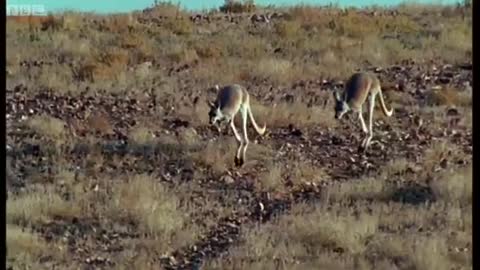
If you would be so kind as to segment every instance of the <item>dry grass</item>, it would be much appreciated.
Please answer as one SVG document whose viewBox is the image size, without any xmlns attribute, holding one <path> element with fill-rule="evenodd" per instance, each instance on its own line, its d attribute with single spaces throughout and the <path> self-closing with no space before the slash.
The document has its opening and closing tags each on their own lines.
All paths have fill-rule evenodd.
<svg viewBox="0 0 480 270">
<path fill-rule="evenodd" d="M 6 236 L 7 254 L 7 263 L 13 267 L 17 267 L 23 269 L 33 267 L 40 269 L 45 266 L 45 261 L 50 261 L 55 260 L 57 263 L 66 259 L 66 247 L 60 243 L 52 242 L 48 242 L 38 235 L 27 231 L 21 227 L 13 225 L 7 224 Z"/>
<path fill-rule="evenodd" d="M 381 200 L 386 197 L 390 189 L 388 185 L 385 183 L 385 179 L 381 177 L 369 177 L 371 178 L 358 179 L 353 182 L 337 184 L 330 188 L 324 191 L 324 196 L 325 201 L 329 201 L 336 202 L 344 200 L 359 200 L 368 199 Z"/>
<path fill-rule="evenodd" d="M 443 163 L 448 162 L 453 162 L 457 160 L 461 159 L 465 157 L 463 151 L 456 145 L 446 140 L 441 140 L 433 143 L 426 151 L 423 162 L 422 167 L 424 172 L 429 173 L 439 170 Z"/>
<path fill-rule="evenodd" d="M 131 259 L 143 267 L 147 266 L 152 260 L 153 253 L 164 254 L 174 248 L 180 247 L 194 240 L 202 230 L 198 225 L 191 223 L 191 218 L 193 206 L 181 205 L 181 198 L 156 180 L 156 178 L 148 175 L 134 175 L 126 179 L 120 179 L 114 183 L 111 179 L 102 179 L 98 181 L 82 176 L 78 178 L 71 171 L 62 170 L 55 176 L 52 183 L 36 190 L 31 187 L 28 193 L 17 195 L 11 195 L 7 204 L 7 213 L 9 257 L 12 261 L 10 265 L 23 264 L 30 267 L 40 263 L 40 258 L 54 255 L 48 260 L 53 260 L 57 264 L 62 262 L 61 253 L 49 255 L 45 250 L 55 243 L 47 243 L 42 239 L 24 232 L 20 232 L 20 228 L 42 225 L 47 226 L 58 220 L 89 219 L 103 217 L 106 226 L 113 228 L 125 226 L 125 224 L 134 224 L 143 237 L 137 241 L 133 240 L 127 243 L 132 249 L 145 248 L 151 252 L 144 261 L 139 261 L 126 254 L 117 259 L 130 265 Z M 211 202 L 204 205 L 206 210 L 215 213 L 216 209 L 222 210 Z M 180 197 L 188 194 L 185 189 L 179 188 L 175 191 L 180 193 Z M 69 199 L 63 198 L 61 190 L 71 194 Z M 94 200 L 98 204 L 91 204 Z M 65 246 L 62 251 L 66 251 Z"/>
<path fill-rule="evenodd" d="M 400 175 L 404 173 L 410 168 L 414 165 L 405 158 L 401 158 L 389 161 L 383 169 L 381 170 L 387 175 Z"/>
<path fill-rule="evenodd" d="M 442 237 L 430 238 L 431 237 L 418 236 L 414 237 L 407 235 L 398 236 L 390 235 L 382 235 L 375 239 L 371 247 L 378 249 L 379 253 L 391 260 L 397 260 L 397 265 L 399 264 L 405 267 L 412 267 L 416 269 L 451 269 L 452 263 L 448 256 L 448 252 L 446 242 L 446 238 Z"/>
<path fill-rule="evenodd" d="M 284 186 L 284 178 L 283 180 L 284 169 L 282 165 L 275 164 L 271 164 L 267 169 L 267 171 L 262 174 L 259 178 L 261 180 L 257 183 L 261 184 L 264 190 L 273 191 L 283 191 L 285 187 Z"/>
<path fill-rule="evenodd" d="M 134 129 L 130 131 L 129 138 L 133 143 L 140 145 L 145 145 L 154 142 L 154 136 L 151 131 L 151 130 L 145 127 L 135 127 Z"/>
<path fill-rule="evenodd" d="M 195 237 L 195 226 L 187 226 L 186 221 L 188 217 L 188 213 L 181 209 L 179 198 L 173 194 L 161 184 L 157 182 L 154 177 L 146 175 L 136 175 L 126 181 L 113 186 L 113 197 L 108 211 L 113 211 L 107 216 L 117 216 L 121 219 L 126 218 L 138 224 L 140 229 L 153 239 L 159 242 L 158 246 L 163 245 L 164 249 L 171 246 L 171 243 L 175 243 L 175 245 L 182 246 L 184 242 L 193 239 L 183 239 L 186 235 Z M 181 231 L 177 230 L 182 227 Z"/>
<path fill-rule="evenodd" d="M 34 116 L 30 118 L 26 121 L 25 125 L 40 136 L 48 138 L 52 140 L 56 140 L 56 141 L 60 140 L 65 139 L 67 132 L 65 128 L 65 124 L 62 120 L 52 117 L 44 115 L 39 116 Z"/>
<path fill-rule="evenodd" d="M 286 82 L 291 81 L 291 79 L 294 74 L 294 70 L 291 62 L 287 60 L 283 59 L 267 58 L 269 59 L 260 59 L 258 63 L 252 71 L 252 76 L 257 76 L 262 79 L 272 80 L 278 82 Z"/>
<path fill-rule="evenodd" d="M 448 106 L 467 107 L 471 107 L 472 103 L 472 99 L 471 94 L 465 91 L 460 91 L 459 89 L 445 88 L 435 90 L 431 90 L 426 97 L 426 101 L 429 106 L 440 106 L 444 105 Z"/>
<path fill-rule="evenodd" d="M 219 9 L 220 11 L 228 13 L 236 13 L 251 12 L 255 11 L 255 5 L 253 0 L 244 0 L 240 1 L 236 0 L 225 0 L 225 3 Z"/>
<path fill-rule="evenodd" d="M 193 131 L 188 132 L 185 130 L 182 134 L 183 139 L 187 144 L 190 143 L 190 151 L 188 155 L 198 166 L 206 166 L 211 169 L 216 176 L 223 174 L 231 168 L 233 168 L 234 160 L 239 144 L 232 134 L 230 127 L 224 127 L 218 137 L 205 143 L 199 143 L 191 137 L 198 137 Z M 264 164 L 269 162 L 273 153 L 271 148 L 264 145 L 255 143 L 255 137 L 249 136 L 250 142 L 246 154 L 246 166 L 248 166 L 259 163 Z M 224 135 L 224 132 L 228 132 L 230 135 Z M 258 134 L 254 133 L 254 136 L 259 136 Z M 237 129 L 241 126 L 237 124 Z"/>
<path fill-rule="evenodd" d="M 286 165 L 286 167 L 290 173 L 291 179 L 295 185 L 310 184 L 318 185 L 323 182 L 328 182 L 331 178 L 326 169 L 314 165 L 305 161 L 295 161 L 290 164 Z"/>
<path fill-rule="evenodd" d="M 227 169 L 233 165 L 233 158 L 236 154 L 237 146 L 237 142 L 234 138 L 230 136 L 226 138 L 224 137 L 220 138 L 216 141 L 209 142 L 203 147 L 201 151 L 192 153 L 191 155 L 192 159 L 200 165 L 207 166 L 211 168 L 215 174 L 223 174 Z"/>
<path fill-rule="evenodd" d="M 420 106 L 416 105 L 410 108 L 414 109 L 419 112 L 419 116 L 426 120 L 424 123 L 423 128 L 432 130 L 439 129 L 456 130 L 461 129 L 472 130 L 472 111 L 471 107 L 467 107 L 445 106 L 446 105 L 438 106 Z M 454 109 L 460 114 L 457 116 L 448 116 L 448 110 Z M 456 123 L 452 126 L 452 119 Z M 441 141 L 433 145 L 439 145 L 442 141 Z"/>
<path fill-rule="evenodd" d="M 414 164 L 404 159 L 389 161 L 377 176 L 331 185 L 323 193 L 322 205 L 314 208 L 302 206 L 294 207 L 289 215 L 280 217 L 272 223 L 255 226 L 244 232 L 244 243 L 234 249 L 230 260 L 215 260 L 208 263 L 209 269 L 276 269 L 280 268 L 295 269 L 331 267 L 345 269 L 372 269 L 372 254 L 376 254 L 374 260 L 376 269 L 390 269 L 394 267 L 422 269 L 450 269 L 455 266 L 466 270 L 472 263 L 470 231 L 471 233 L 472 180 L 471 167 L 445 172 L 432 169 L 431 174 L 434 179 L 430 184 L 434 194 L 441 200 L 430 204 L 410 205 L 389 201 L 395 186 L 385 181 L 390 177 L 404 175 Z M 283 172 L 282 166 L 273 165 L 261 180 L 277 189 Z M 429 164 L 437 163 L 447 144 L 441 143 L 432 146 L 428 151 L 424 163 Z M 344 251 L 339 254 L 332 252 L 339 249 Z M 304 169 L 298 168 L 303 173 Z"/>
<path fill-rule="evenodd" d="M 301 267 L 311 267 L 318 268 L 331 266 L 344 267 L 352 266 L 353 260 L 349 259 L 344 256 L 331 254 L 332 249 L 341 249 L 350 254 L 362 253 L 365 248 L 365 241 L 377 232 L 377 217 L 362 212 L 358 217 L 352 216 L 353 212 L 337 205 L 332 207 L 317 207 L 312 209 L 304 206 L 299 206 L 292 210 L 292 213 L 264 226 L 253 227 L 243 234 L 244 243 L 232 251 L 231 262 L 213 261 L 210 267 L 218 269 L 233 269 L 235 265 L 243 269 L 274 269 L 274 267 L 285 267 L 289 269 L 301 269 Z"/>
<path fill-rule="evenodd" d="M 447 244 L 445 239 L 431 238 L 427 238 L 417 240 L 417 243 L 414 245 L 413 250 L 415 256 L 413 256 L 413 262 L 417 269 L 427 270 L 428 269 L 451 269 L 452 265 L 449 260 L 447 254 L 448 256 Z"/>
<path fill-rule="evenodd" d="M 72 87 L 71 83 L 72 77 L 72 73 L 69 69 L 64 66 L 56 66 L 54 67 L 47 67 L 38 72 L 38 82 L 40 86 L 46 89 L 57 89 L 58 92 L 63 93 L 71 91 L 74 92 L 78 89 L 76 87 Z"/>
<path fill-rule="evenodd" d="M 459 13 L 448 7 L 437 7 L 430 10 L 424 6 L 421 13 L 413 5 L 397 16 L 370 16 L 356 11 L 346 12 L 333 8 L 323 9 L 307 6 L 292 7 L 286 10 L 287 19 L 271 21 L 273 31 L 263 27 L 252 29 L 248 19 L 227 31 L 222 31 L 222 26 L 216 23 L 198 26 L 188 19 L 189 14 L 172 4 L 160 3 L 147 13 L 142 15 L 138 13 L 105 17 L 67 13 L 47 18 L 13 18 L 8 20 L 7 45 L 9 67 L 13 67 L 18 60 L 55 57 L 55 62 L 72 64 L 67 68 L 63 68 L 57 77 L 50 79 L 43 75 L 34 73 L 30 83 L 40 80 L 53 89 L 60 90 L 68 85 L 69 81 L 89 81 L 99 85 L 133 81 L 135 74 L 128 72 L 126 68 L 148 61 L 156 60 L 162 67 L 172 62 L 184 64 L 200 61 L 190 70 L 194 77 L 203 82 L 213 82 L 218 79 L 226 81 L 241 81 L 253 78 L 265 79 L 276 85 L 282 85 L 298 79 L 312 79 L 321 76 L 343 78 L 358 68 L 362 68 L 367 59 L 369 65 L 389 65 L 407 59 L 425 60 L 442 58 L 449 62 L 461 62 L 471 58 L 471 17 L 462 18 Z M 464 104 L 465 99 L 445 97 L 440 92 L 434 100 Z M 54 22 L 55 30 L 33 31 L 31 26 L 41 27 L 44 21 Z M 151 28 L 142 23 L 142 19 L 163 18 Z M 10 81 L 17 81 L 22 75 L 21 69 L 11 76 Z M 442 17 L 442 24 L 436 23 L 440 11 L 450 15 Z M 227 5 L 252 6 L 248 3 L 232 3 Z M 398 34 L 401 38 L 392 38 L 392 33 Z M 282 53 L 274 53 L 275 49 L 280 49 Z"/>
<path fill-rule="evenodd" d="M 448 172 L 436 179 L 434 179 L 431 185 L 434 192 L 437 196 L 446 201 L 454 203 L 459 203 L 463 205 L 472 203 L 473 188 L 472 190 L 473 183 L 472 170 L 471 164 L 469 167 L 460 169 L 459 171 Z"/>
<path fill-rule="evenodd" d="M 198 55 L 196 51 L 197 50 L 187 49 L 186 48 L 179 46 L 172 48 L 172 51 L 170 52 L 168 56 L 172 61 L 183 64 L 190 64 L 198 60 Z"/>
<path fill-rule="evenodd" d="M 383 183 L 384 179 L 362 179 L 354 182 L 336 184 L 327 188 L 321 205 L 313 207 L 302 205 L 295 206 L 288 215 L 284 215 L 265 225 L 255 225 L 242 233 L 243 243 L 233 249 L 229 260 L 216 259 L 206 264 L 207 269 L 303 269 L 307 268 L 372 269 L 391 269 L 392 267 L 422 269 L 449 269 L 456 267 L 469 270 L 472 264 L 471 243 L 472 218 L 471 213 L 471 195 L 466 184 L 471 182 L 471 168 L 447 173 L 438 171 L 435 176 L 438 180 L 432 184 L 434 191 L 442 200 L 431 204 L 410 205 L 386 200 L 391 192 L 391 187 Z M 396 174 L 405 167 L 405 161 L 401 160 L 392 163 L 386 170 L 386 174 Z M 273 167 L 271 175 L 276 177 L 277 171 Z M 445 182 L 457 179 L 458 184 Z"/>
<path fill-rule="evenodd" d="M 268 127 L 285 127 L 293 123 L 297 127 L 303 127 L 318 126 L 326 128 L 329 127 L 334 127 L 338 125 L 333 116 L 334 110 L 330 107 L 315 106 L 309 107 L 304 102 L 296 101 L 293 103 L 282 102 L 273 106 L 269 106 L 257 104 L 252 104 L 252 110 L 256 118 L 263 119 L 268 119 Z M 257 120 L 257 123 L 262 123 L 262 120 Z"/>
<path fill-rule="evenodd" d="M 81 206 L 72 201 L 68 201 L 63 198 L 50 187 L 46 187 L 45 190 L 41 190 L 37 192 L 28 193 L 23 195 L 15 196 L 8 201 L 7 206 L 7 223 L 21 225 L 23 226 L 40 223 L 47 223 L 51 221 L 56 217 L 68 218 L 87 214 L 82 212 Z"/>
</svg>

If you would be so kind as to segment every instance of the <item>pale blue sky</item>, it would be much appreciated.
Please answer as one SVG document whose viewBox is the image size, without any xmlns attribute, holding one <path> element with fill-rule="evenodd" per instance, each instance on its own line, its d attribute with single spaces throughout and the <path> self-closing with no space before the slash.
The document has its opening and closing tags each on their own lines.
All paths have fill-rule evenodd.
<svg viewBox="0 0 480 270">
<path fill-rule="evenodd" d="M 81 11 L 94 11 L 100 13 L 123 12 L 128 12 L 134 10 L 140 10 L 153 4 L 154 0 L 78 0 L 74 1 L 62 0 L 7 0 L 7 5 L 43 5 L 47 13 L 67 9 Z M 300 0 L 256 0 L 255 3 L 259 5 L 266 5 L 270 4 L 279 5 L 293 5 L 301 3 L 316 5 L 325 5 L 332 3 L 342 6 L 353 6 L 360 7 L 373 4 L 383 6 L 395 5 L 405 1 L 403 0 Z M 183 7 L 190 10 L 198 10 L 212 8 L 216 8 L 223 4 L 225 0 L 172 0 L 171 3 L 179 3 Z M 458 2 L 460 0 L 416 0 L 415 3 L 424 3 L 447 4 Z"/>
</svg>

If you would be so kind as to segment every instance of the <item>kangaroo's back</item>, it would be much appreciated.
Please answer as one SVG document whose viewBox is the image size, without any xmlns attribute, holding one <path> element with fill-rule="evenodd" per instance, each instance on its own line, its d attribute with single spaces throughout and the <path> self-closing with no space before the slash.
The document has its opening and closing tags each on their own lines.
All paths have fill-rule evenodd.
<svg viewBox="0 0 480 270">
<path fill-rule="evenodd" d="M 220 109 L 225 113 L 232 113 L 236 112 L 245 101 L 248 97 L 248 94 L 245 89 L 241 86 L 237 84 L 231 84 L 233 85 L 228 85 L 224 87 L 219 91 L 217 99 L 218 104 Z"/>
<path fill-rule="evenodd" d="M 378 79 L 374 75 L 367 73 L 354 73 L 347 82 L 345 86 L 345 91 L 344 95 L 345 100 L 352 109 L 360 109 L 362 105 L 366 100 L 371 90 L 378 88 L 379 84 Z"/>
</svg>

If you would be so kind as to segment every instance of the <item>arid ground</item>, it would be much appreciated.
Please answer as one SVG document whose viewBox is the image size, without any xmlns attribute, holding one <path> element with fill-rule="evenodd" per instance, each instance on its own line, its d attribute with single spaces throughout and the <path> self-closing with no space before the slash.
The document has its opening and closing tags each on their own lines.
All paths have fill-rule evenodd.
<svg viewBox="0 0 480 270">
<path fill-rule="evenodd" d="M 45 17 L 11 17 L 7 19 L 7 269 L 409 269 L 428 270 L 472 269 L 472 11 L 470 6 L 425 6 L 410 4 L 390 9 L 367 10 L 302 7 L 275 9 L 235 6 L 228 13 L 215 11 L 192 15 L 165 3 L 132 14 L 103 16 L 91 14 L 68 13 Z M 347 77 L 357 70 L 374 72 L 382 83 L 387 106 L 395 108 L 392 118 L 385 117 L 377 105 L 374 117 L 374 143 L 364 154 L 357 150 L 363 135 L 358 119 L 350 115 L 340 121 L 334 120 L 333 90 L 341 89 Z M 260 136 L 249 126 L 250 144 L 245 165 L 237 169 L 233 163 L 237 144 L 230 129 L 220 131 L 208 125 L 208 102 L 215 98 L 214 84 L 240 83 L 249 90 L 256 123 L 268 125 L 266 135 Z"/>
</svg>

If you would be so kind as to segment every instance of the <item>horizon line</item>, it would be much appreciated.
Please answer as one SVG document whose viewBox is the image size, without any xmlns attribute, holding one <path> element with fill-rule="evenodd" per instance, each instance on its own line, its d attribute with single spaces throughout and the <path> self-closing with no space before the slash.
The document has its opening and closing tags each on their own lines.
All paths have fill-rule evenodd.
<svg viewBox="0 0 480 270">
<path fill-rule="evenodd" d="M 102 15 L 112 15 L 138 12 L 150 8 L 155 7 L 155 1 L 147 1 L 151 3 L 145 3 L 140 6 L 136 5 L 131 5 L 127 6 L 119 7 L 112 4 L 111 6 L 116 6 L 111 10 L 104 10 L 107 9 L 104 2 L 103 8 L 95 7 L 53 7 L 47 8 L 48 5 L 42 4 L 27 4 L 25 0 L 11 0 L 6 2 L 7 12 L 7 16 L 14 16 L 31 15 L 34 13 L 37 15 L 58 14 L 70 12 L 77 13 L 86 13 Z M 334 7 L 343 9 L 350 8 L 368 9 L 369 8 L 380 8 L 389 9 L 406 5 L 433 6 L 449 6 L 461 4 L 463 0 L 453 0 L 415 1 L 409 0 L 389 1 L 382 3 L 382 1 L 373 1 L 369 3 L 368 1 L 345 0 L 341 2 L 350 2 L 341 4 L 340 0 L 326 0 L 322 4 L 318 0 L 312 3 L 311 1 L 305 1 L 294 3 L 286 3 L 285 0 L 278 5 L 278 1 L 271 1 L 277 4 L 267 3 L 263 3 L 267 0 L 253 2 L 263 2 L 255 5 L 260 8 L 290 8 L 298 6 L 305 6 L 317 8 L 324 7 Z M 217 10 L 224 4 L 216 4 L 212 3 L 209 7 L 189 7 L 184 3 L 178 1 L 159 1 L 159 4 L 165 3 L 177 6 L 182 10 L 188 12 L 205 12 L 213 10 Z M 222 1 L 220 0 L 216 0 L 215 2 Z M 48 3 L 48 0 L 43 1 Z M 18 14 L 22 12 L 25 14 Z"/>
</svg>

